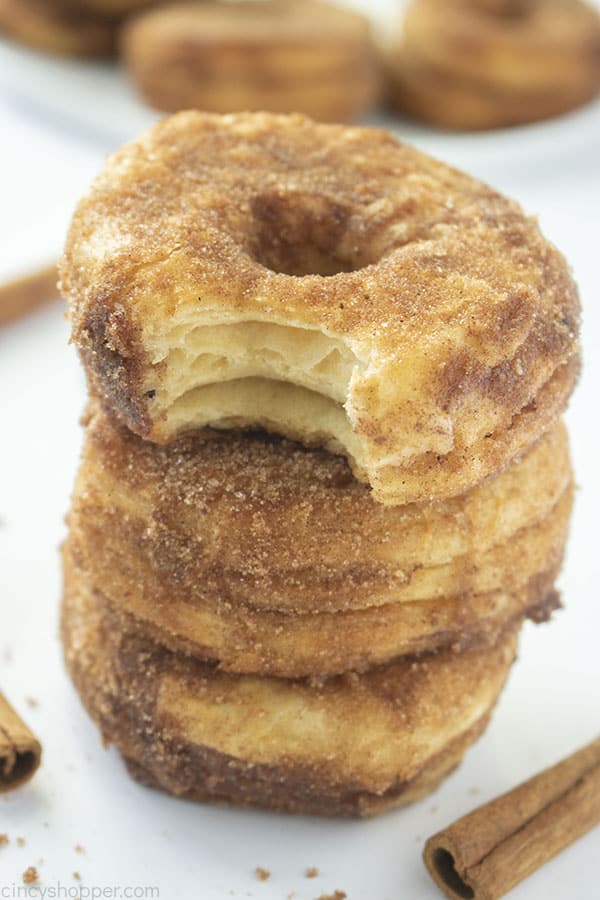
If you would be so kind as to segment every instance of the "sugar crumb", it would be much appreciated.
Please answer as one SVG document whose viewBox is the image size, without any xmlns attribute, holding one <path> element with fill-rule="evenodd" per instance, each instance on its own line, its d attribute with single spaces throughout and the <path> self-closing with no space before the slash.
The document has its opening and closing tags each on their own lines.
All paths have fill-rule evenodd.
<svg viewBox="0 0 600 900">
<path fill-rule="evenodd" d="M 255 872 L 257 879 L 261 881 L 266 881 L 270 879 L 271 873 L 270 871 L 262 867 L 256 867 Z"/>
<path fill-rule="evenodd" d="M 21 847 L 25 846 L 25 838 L 23 837 L 18 837 L 17 836 L 16 841 L 17 846 Z"/>
<path fill-rule="evenodd" d="M 319 868 L 312 866 L 306 868 L 305 873 L 305 877 L 309 879 L 319 877 Z"/>
<path fill-rule="evenodd" d="M 85 850 L 83 846 L 78 843 L 74 846 L 74 851 L 81 854 L 85 853 Z"/>
<path fill-rule="evenodd" d="M 38 871 L 35 867 L 29 866 L 25 871 L 22 876 L 23 883 L 28 884 L 32 884 L 36 883 L 39 879 Z"/>
<path fill-rule="evenodd" d="M 335 890 L 333 894 L 321 894 L 317 900 L 344 900 L 347 896 L 346 892 L 339 890 Z"/>
<path fill-rule="evenodd" d="M 73 878 L 78 881 L 81 881 L 81 874 L 77 871 L 75 871 L 71 874 L 73 874 Z"/>
<path fill-rule="evenodd" d="M 0 846 L 4 846 L 8 845 L 9 842 L 9 838 L 7 834 L 3 833 L 4 834 L 0 834 Z"/>
</svg>

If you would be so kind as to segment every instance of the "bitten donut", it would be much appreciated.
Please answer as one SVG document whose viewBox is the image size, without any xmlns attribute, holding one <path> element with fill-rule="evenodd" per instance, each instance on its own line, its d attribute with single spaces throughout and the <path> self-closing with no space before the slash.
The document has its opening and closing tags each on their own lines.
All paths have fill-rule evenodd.
<svg viewBox="0 0 600 900">
<path fill-rule="evenodd" d="M 62 290 L 70 304 L 74 335 L 93 393 L 112 414 L 138 434 L 155 442 L 170 442 L 182 433 L 207 425 L 219 428 L 258 426 L 347 456 L 356 476 L 371 485 L 376 500 L 388 505 L 457 495 L 508 464 L 548 430 L 566 403 L 578 373 L 578 294 L 565 260 L 518 207 L 486 186 L 402 144 L 384 131 L 313 123 L 304 117 L 246 113 L 225 117 L 191 111 L 167 119 L 113 156 L 74 215 L 61 268 Z"/>
<path fill-rule="evenodd" d="M 84 11 L 65 8 L 57 4 L 47 3 L 42 0 L 0 0 L 0 33 L 36 49 L 55 54 L 69 56 L 105 56 L 112 55 L 116 48 L 116 27 L 114 22 L 93 16 Z"/>
<path fill-rule="evenodd" d="M 459 762 L 464 752 L 485 728 L 515 655 L 516 630 L 507 631 L 493 648 L 467 650 L 458 654 L 450 650 L 319 683 L 226 674 L 186 656 L 173 654 L 149 638 L 131 621 L 128 626 L 75 582 L 63 601 L 62 632 L 67 666 L 84 705 L 101 730 L 104 740 L 115 744 L 137 779 L 185 798 L 313 814 L 369 816 L 427 795 Z"/>
<path fill-rule="evenodd" d="M 400 110 L 438 126 L 451 129 L 482 129 L 516 125 L 560 115 L 591 100 L 600 91 L 600 17 L 595 9 L 579 0 L 419 0 L 414 0 L 404 18 L 402 30 L 387 52 L 388 96 L 391 104 Z"/>
<path fill-rule="evenodd" d="M 305 113 L 317 119 L 331 121 L 353 119 L 372 105 L 378 92 L 378 73 L 368 20 L 356 12 L 313 0 L 244 0 L 240 2 L 205 2 L 199 1 L 157 9 L 134 19 L 125 29 L 122 44 L 124 57 L 133 80 L 147 101 L 158 109 L 171 112 L 192 107 L 220 113 L 253 110 Z"/>
<path fill-rule="evenodd" d="M 98 412 L 88 420 L 82 462 L 74 491 L 64 562 L 66 584 L 77 578 L 107 605 L 132 614 L 169 646 L 215 662 L 224 670 L 289 677 L 320 676 L 362 669 L 412 653 L 448 646 L 455 648 L 494 642 L 507 625 L 528 615 L 537 620 L 546 618 L 557 603 L 553 585 L 563 554 L 573 495 L 565 430 L 561 424 L 509 470 L 459 498 L 426 505 L 386 508 L 374 502 L 367 487 L 353 478 L 344 459 L 264 435 L 229 432 L 199 433 L 164 447 L 145 442 Z"/>
</svg>

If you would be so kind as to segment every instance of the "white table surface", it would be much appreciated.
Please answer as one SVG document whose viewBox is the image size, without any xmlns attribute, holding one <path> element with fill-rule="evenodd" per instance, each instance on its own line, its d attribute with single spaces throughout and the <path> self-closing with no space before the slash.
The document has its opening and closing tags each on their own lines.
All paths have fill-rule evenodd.
<svg viewBox="0 0 600 900">
<path fill-rule="evenodd" d="M 130 782 L 116 752 L 102 747 L 65 674 L 56 630 L 61 576 L 57 554 L 82 437 L 78 422 L 85 398 L 83 379 L 59 303 L 0 331 L 0 686 L 44 742 L 44 765 L 30 785 L 0 798 L 0 833 L 8 832 L 12 843 L 0 849 L 0 897 L 145 896 L 170 898 L 213 900 L 230 896 L 306 900 L 340 888 L 353 900 L 434 900 L 438 895 L 419 859 L 424 838 L 481 802 L 505 790 L 596 736 L 600 730 L 600 544 L 597 534 L 600 503 L 599 429 L 600 401 L 600 227 L 600 105 L 557 122 L 481 139 L 448 137 L 405 126 L 402 131 L 418 143 L 469 169 L 520 200 L 527 211 L 538 214 L 544 232 L 565 252 L 579 281 L 584 307 L 584 373 L 568 414 L 579 489 L 567 560 L 560 582 L 566 607 L 547 626 L 525 626 L 518 659 L 488 732 L 436 794 L 417 805 L 368 822 L 325 821 L 195 805 L 165 796 Z M 149 116 L 130 98 L 125 112 L 112 117 L 105 101 L 99 128 L 92 130 L 81 107 L 88 106 L 86 95 L 70 104 L 71 72 L 58 75 L 52 61 L 39 61 L 0 46 L 0 277 L 13 275 L 58 253 L 73 205 L 123 131 Z M 515 900 L 600 898 L 596 870 L 600 835 L 597 829 L 512 892 Z M 24 893 L 20 875 L 31 864 L 39 868 L 41 883 Z M 104 74 L 105 91 L 125 90 L 112 73 Z M 319 867 L 320 878 L 308 881 L 302 874 L 310 864 Z M 256 865 L 273 872 L 267 883 L 254 878 Z"/>
</svg>

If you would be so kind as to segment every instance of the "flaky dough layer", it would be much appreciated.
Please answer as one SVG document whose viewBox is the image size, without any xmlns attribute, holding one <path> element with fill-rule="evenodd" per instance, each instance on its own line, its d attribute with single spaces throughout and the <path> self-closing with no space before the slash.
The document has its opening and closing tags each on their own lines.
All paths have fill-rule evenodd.
<svg viewBox="0 0 600 900">
<path fill-rule="evenodd" d="M 247 114 L 221 117 L 192 111 L 171 117 L 113 156 L 74 216 L 61 269 L 62 290 L 70 303 L 74 334 L 93 390 L 110 411 L 137 433 L 156 442 L 169 442 L 183 432 L 209 424 L 222 428 L 256 425 L 348 455 L 356 475 L 370 484 L 378 502 L 393 504 L 456 495 L 505 466 L 542 435 L 566 403 L 578 371 L 578 295 L 565 262 L 518 207 L 489 188 L 413 150 L 383 131 L 316 124 L 300 117 Z"/>
<path fill-rule="evenodd" d="M 98 724 L 105 740 L 116 744 L 136 777 L 170 792 L 191 799 L 329 815 L 370 815 L 417 799 L 433 790 L 484 728 L 514 658 L 516 636 L 513 629 L 491 649 L 443 652 L 319 684 L 224 674 L 182 655 L 176 656 L 147 638 L 134 624 L 126 628 L 100 603 L 82 591 L 66 595 L 62 615 L 62 633 L 68 670 L 89 713 Z"/>
</svg>

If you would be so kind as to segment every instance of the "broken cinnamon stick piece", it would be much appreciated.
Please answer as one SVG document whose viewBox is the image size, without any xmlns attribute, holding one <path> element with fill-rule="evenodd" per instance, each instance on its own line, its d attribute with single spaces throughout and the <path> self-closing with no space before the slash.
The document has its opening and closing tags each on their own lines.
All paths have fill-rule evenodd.
<svg viewBox="0 0 600 900">
<path fill-rule="evenodd" d="M 425 864 L 436 884 L 451 900 L 497 900 L 541 866 L 600 822 L 600 737 L 582 749 L 502 796 L 480 807 L 432 837 L 426 843 L 423 856 Z"/>
<path fill-rule="evenodd" d="M 59 297 L 57 286 L 58 275 L 56 265 L 52 265 L 0 286 L 0 325 L 6 324 L 23 316 L 49 301 Z"/>
<path fill-rule="evenodd" d="M 12 790 L 30 779 L 37 769 L 41 759 L 41 745 L 0 692 L 0 793 Z"/>
</svg>

